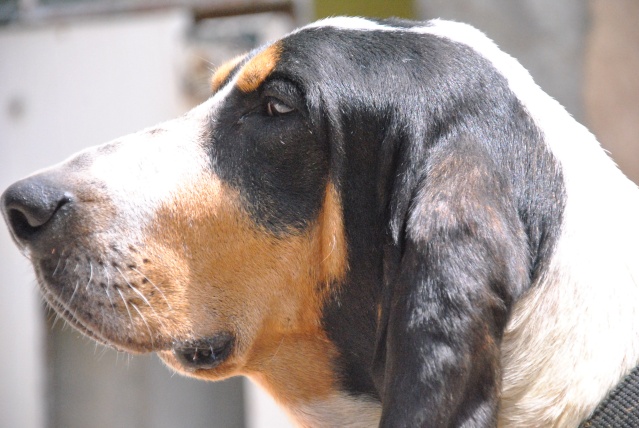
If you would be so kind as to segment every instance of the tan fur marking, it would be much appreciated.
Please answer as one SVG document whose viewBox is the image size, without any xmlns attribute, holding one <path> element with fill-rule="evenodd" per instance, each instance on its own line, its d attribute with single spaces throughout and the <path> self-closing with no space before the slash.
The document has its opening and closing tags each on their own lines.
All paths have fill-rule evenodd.
<svg viewBox="0 0 639 428">
<path fill-rule="evenodd" d="M 333 184 L 329 182 L 325 195 L 325 199 L 320 217 L 322 264 L 323 271 L 322 280 L 327 283 L 341 280 L 347 271 L 347 248 L 343 226 L 343 216 L 341 204 L 338 193 Z"/>
<path fill-rule="evenodd" d="M 307 313 L 302 322 L 295 325 L 280 326 L 268 323 L 264 325 L 252 350 L 247 367 L 247 375 L 259 383 L 279 402 L 288 407 L 321 399 L 327 399 L 335 393 L 335 374 L 332 369 L 332 360 L 337 356 L 337 352 L 320 325 L 321 308 L 326 297 L 333 291 L 331 286 L 343 279 L 347 269 L 347 251 L 342 218 L 342 210 L 337 191 L 331 182 L 326 187 L 324 203 L 316 225 L 311 227 L 309 234 L 308 251 L 315 263 L 309 264 L 309 268 L 318 267 L 316 272 L 309 271 L 308 282 L 304 288 L 315 289 L 314 299 L 306 301 Z"/>
<path fill-rule="evenodd" d="M 268 47 L 263 51 L 259 53 L 245 64 L 240 71 L 237 81 L 238 88 L 243 92 L 247 93 L 256 90 L 271 73 L 274 69 L 279 59 L 281 52 L 281 46 L 277 43 Z"/>
<path fill-rule="evenodd" d="M 273 326 L 265 325 L 249 357 L 249 361 L 244 371 L 246 375 L 264 387 L 277 402 L 288 408 L 295 407 L 303 403 L 310 403 L 317 400 L 327 399 L 336 392 L 336 381 L 335 374 L 332 369 L 332 359 L 338 356 L 335 348 L 318 325 L 306 332 L 293 333 L 289 332 L 277 331 Z"/>
<path fill-rule="evenodd" d="M 217 68 L 211 78 L 211 91 L 215 92 L 220 89 L 222 85 L 227 79 L 234 68 L 244 59 L 245 55 L 239 55 L 231 60 L 226 62 Z"/>
<path fill-rule="evenodd" d="M 331 363 L 337 352 L 321 327 L 321 312 L 325 300 L 347 272 L 347 253 L 339 196 L 333 184 L 327 185 L 323 206 L 318 218 L 305 232 L 292 234 L 284 238 L 275 236 L 254 223 L 243 209 L 237 192 L 209 177 L 203 177 L 196 183 L 191 183 L 159 211 L 149 231 L 150 237 L 146 244 L 147 256 L 155 262 L 149 268 L 149 277 L 171 291 L 169 298 L 173 311 L 167 315 L 179 329 L 171 332 L 170 336 L 180 340 L 210 336 L 222 331 L 230 331 L 237 337 L 233 355 L 224 363 L 212 370 L 185 374 L 214 380 L 238 374 L 249 375 L 268 389 L 279 402 L 290 405 L 328 398 L 335 393 L 335 378 Z M 180 371 L 180 366 L 170 353 L 162 353 L 164 361 Z"/>
</svg>

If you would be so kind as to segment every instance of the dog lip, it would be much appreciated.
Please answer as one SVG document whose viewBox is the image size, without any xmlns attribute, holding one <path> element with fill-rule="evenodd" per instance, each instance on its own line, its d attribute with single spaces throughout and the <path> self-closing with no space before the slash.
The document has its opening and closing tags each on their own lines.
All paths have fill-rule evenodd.
<svg viewBox="0 0 639 428">
<path fill-rule="evenodd" d="M 187 371 L 206 370 L 215 368 L 225 361 L 231 353 L 235 340 L 234 336 L 228 332 L 221 332 L 212 337 L 208 338 L 178 342 L 174 342 L 172 351 L 175 357 Z"/>
<path fill-rule="evenodd" d="M 106 346 L 114 347 L 114 345 L 110 342 L 96 333 L 77 317 L 72 311 L 68 309 L 62 304 L 56 300 L 52 293 L 45 290 L 43 294 L 48 306 L 52 309 L 68 323 L 83 334 L 93 340 Z M 116 349 L 120 349 L 116 347 Z"/>
<path fill-rule="evenodd" d="M 67 323 L 87 337 L 103 345 L 114 349 L 121 352 L 125 352 L 137 354 L 152 352 L 167 351 L 172 349 L 171 342 L 165 341 L 161 341 L 156 338 L 147 344 L 130 340 L 120 340 L 108 337 L 100 332 L 100 329 L 79 317 L 75 312 L 68 308 L 57 299 L 54 294 L 49 291 L 45 288 L 43 291 L 43 296 L 48 306 L 67 322 Z"/>
</svg>

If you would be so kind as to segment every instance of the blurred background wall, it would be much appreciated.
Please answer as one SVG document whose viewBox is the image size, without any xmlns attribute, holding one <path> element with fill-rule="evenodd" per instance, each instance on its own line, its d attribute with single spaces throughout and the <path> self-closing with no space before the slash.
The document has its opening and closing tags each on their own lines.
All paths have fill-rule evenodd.
<svg viewBox="0 0 639 428">
<path fill-rule="evenodd" d="M 589 126 L 627 175 L 639 183 L 639 2 L 635 0 L 401 0 L 397 1 L 281 0 L 250 1 L 244 0 L 0 0 L 0 189 L 34 170 L 61 160 L 81 148 L 103 142 L 181 114 L 207 96 L 209 72 L 222 62 L 316 18 L 340 14 L 425 19 L 438 17 L 468 22 L 481 29 L 525 65 L 542 88 L 560 101 L 579 120 Z M 199 382 L 171 374 L 154 356 L 127 356 L 95 345 L 55 320 L 42 307 L 30 267 L 13 245 L 4 227 L 0 227 L 0 406 L 0 427 L 52 428 L 99 427 L 285 427 L 287 418 L 256 388 L 239 379 L 218 383 Z"/>
</svg>

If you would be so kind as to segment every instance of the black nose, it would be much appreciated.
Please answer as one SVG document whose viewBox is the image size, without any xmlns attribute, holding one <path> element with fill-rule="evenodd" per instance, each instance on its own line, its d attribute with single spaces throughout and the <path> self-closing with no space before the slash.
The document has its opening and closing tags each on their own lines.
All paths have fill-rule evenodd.
<svg viewBox="0 0 639 428">
<path fill-rule="evenodd" d="M 72 201 L 72 196 L 52 180 L 39 176 L 35 176 L 17 182 L 10 186 L 2 195 L 0 202 L 4 217 L 15 239 L 21 244 L 26 244 L 37 238 L 39 234 L 51 224 L 62 207 Z"/>
</svg>

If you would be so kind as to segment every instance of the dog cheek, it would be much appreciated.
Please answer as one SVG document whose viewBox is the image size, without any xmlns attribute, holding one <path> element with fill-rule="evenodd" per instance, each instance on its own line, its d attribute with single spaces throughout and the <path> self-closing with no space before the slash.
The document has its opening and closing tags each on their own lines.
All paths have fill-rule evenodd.
<svg viewBox="0 0 639 428">
<path fill-rule="evenodd" d="M 283 362 L 300 359 L 300 350 L 306 347 L 321 367 L 313 369 L 330 373 L 330 343 L 321 340 L 323 351 L 318 351 L 313 338 L 323 337 L 319 320 L 322 303 L 334 283 L 344 276 L 346 269 L 346 247 L 337 192 L 329 185 L 322 211 L 317 220 L 303 233 L 276 237 L 256 225 L 242 207 L 236 192 L 220 183 L 200 181 L 157 211 L 146 247 L 155 269 L 153 275 L 160 282 L 173 307 L 173 312 L 165 315 L 171 318 L 174 331 L 170 332 L 171 337 L 202 337 L 229 330 L 236 336 L 236 346 L 227 365 L 208 372 L 187 373 L 215 380 L 237 370 L 255 373 L 265 364 L 286 371 Z M 273 375 L 265 372 L 263 381 L 271 384 Z M 180 365 L 168 355 L 165 359 L 170 366 Z M 297 346 L 290 341 L 292 337 L 298 338 Z M 334 381 L 329 376 L 327 385 Z"/>
<path fill-rule="evenodd" d="M 169 200 L 160 205 L 146 231 L 145 254 L 150 262 L 153 276 L 170 300 L 173 308 L 171 318 L 178 318 L 182 331 L 173 335 L 194 335 L 199 326 L 213 325 L 223 322 L 223 314 L 230 312 L 224 309 L 224 305 L 233 300 L 228 286 L 231 284 L 228 272 L 239 271 L 241 266 L 237 257 L 232 255 L 234 248 L 241 242 L 237 215 L 233 215 L 233 203 L 229 194 L 222 190 L 220 183 L 213 180 L 201 180 L 186 185 Z"/>
<path fill-rule="evenodd" d="M 214 178 L 207 177 L 187 185 L 171 199 L 160 206 L 145 234 L 147 238 L 145 245 L 147 258 L 152 262 L 153 276 L 164 290 L 174 309 L 170 315 L 172 320 L 178 319 L 173 336 L 188 337 L 209 335 L 221 330 L 230 330 L 238 335 L 237 347 L 242 349 L 258 329 L 261 321 L 273 307 L 272 302 L 281 297 L 283 284 L 290 282 L 284 277 L 281 265 L 300 266 L 296 261 L 286 261 L 290 254 L 295 254 L 298 250 L 286 250 L 287 242 L 269 236 L 252 222 L 243 209 L 237 193 Z"/>
</svg>

